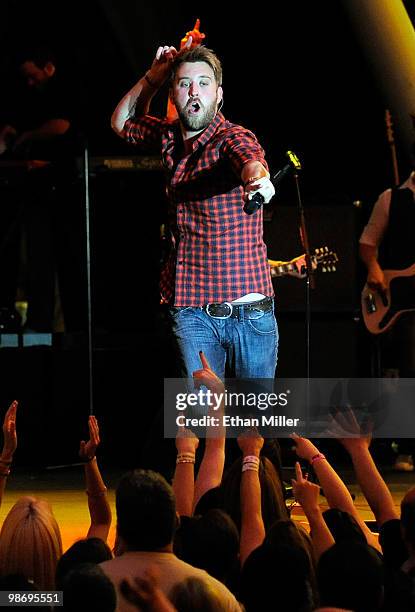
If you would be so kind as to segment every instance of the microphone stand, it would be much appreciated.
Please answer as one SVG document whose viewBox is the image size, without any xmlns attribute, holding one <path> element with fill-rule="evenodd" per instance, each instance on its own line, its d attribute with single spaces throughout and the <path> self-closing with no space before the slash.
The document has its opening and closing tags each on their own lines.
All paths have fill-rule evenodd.
<svg viewBox="0 0 415 612">
<path fill-rule="evenodd" d="M 308 235 L 303 204 L 300 189 L 299 172 L 301 165 L 295 156 L 295 162 L 293 165 L 293 176 L 295 181 L 299 219 L 299 232 L 305 255 L 306 269 L 306 298 L 305 302 L 306 310 L 306 373 L 307 385 L 306 408 L 306 430 L 308 430 L 310 415 L 310 365 L 311 361 L 310 357 L 311 319 L 311 289 L 315 289 L 315 284 L 314 271 L 312 267 Z M 290 156 L 290 152 L 286 153 Z"/>
<path fill-rule="evenodd" d="M 88 357 L 89 393 L 89 415 L 94 415 L 93 372 L 93 352 L 92 299 L 91 266 L 90 222 L 90 193 L 89 178 L 90 174 L 89 167 L 89 154 L 87 140 L 83 144 L 83 153 L 82 176 L 84 192 L 85 211 L 86 247 L 86 262 L 87 284 L 87 322 L 88 344 Z M 47 470 L 63 469 L 80 465 L 84 465 L 84 462 L 75 462 L 67 464 L 46 466 Z"/>
<path fill-rule="evenodd" d="M 310 338 L 311 316 L 311 295 L 310 290 L 315 288 L 315 283 L 314 272 L 312 266 L 307 229 L 306 225 L 304 209 L 301 196 L 298 170 L 294 169 L 293 174 L 296 186 L 298 210 L 299 216 L 299 229 L 301 242 L 305 253 L 306 271 L 306 376 L 308 380 L 310 377 Z"/>
</svg>

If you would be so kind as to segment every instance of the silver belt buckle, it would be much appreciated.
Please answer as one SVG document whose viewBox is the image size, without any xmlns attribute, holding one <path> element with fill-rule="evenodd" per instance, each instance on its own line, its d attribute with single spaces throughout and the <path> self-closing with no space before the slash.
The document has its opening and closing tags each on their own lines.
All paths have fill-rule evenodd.
<svg viewBox="0 0 415 612">
<path fill-rule="evenodd" d="M 228 314 L 224 316 L 220 316 L 214 315 L 210 313 L 210 308 L 211 304 L 207 304 L 206 309 L 207 314 L 213 318 L 220 319 L 225 319 L 230 318 L 233 312 L 233 305 L 228 302 L 224 302 L 219 305 L 225 305 L 229 308 L 229 312 Z"/>
</svg>

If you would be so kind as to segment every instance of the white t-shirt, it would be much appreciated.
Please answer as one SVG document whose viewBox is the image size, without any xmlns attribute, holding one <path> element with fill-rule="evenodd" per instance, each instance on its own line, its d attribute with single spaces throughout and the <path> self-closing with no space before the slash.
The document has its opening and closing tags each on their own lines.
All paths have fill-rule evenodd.
<svg viewBox="0 0 415 612">
<path fill-rule="evenodd" d="M 117 590 L 117 612 L 137 612 L 137 608 L 126 601 L 119 591 L 119 583 L 127 576 L 142 576 L 147 568 L 151 567 L 155 568 L 158 578 L 159 587 L 167 596 L 174 585 L 190 577 L 197 577 L 208 583 L 219 596 L 228 612 L 241 612 L 241 607 L 232 593 L 228 590 L 226 586 L 211 576 L 205 571 L 194 567 L 181 560 L 172 553 L 166 552 L 151 552 L 131 551 L 123 554 L 111 560 L 103 562 L 100 566 L 106 575 L 111 579 Z"/>
</svg>

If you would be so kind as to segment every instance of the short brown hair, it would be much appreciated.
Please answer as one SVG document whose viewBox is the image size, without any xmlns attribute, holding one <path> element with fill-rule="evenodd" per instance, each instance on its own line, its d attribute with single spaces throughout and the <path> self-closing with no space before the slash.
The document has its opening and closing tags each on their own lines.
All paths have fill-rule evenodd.
<svg viewBox="0 0 415 612">
<path fill-rule="evenodd" d="M 185 63 L 206 62 L 212 69 L 218 86 L 222 86 L 222 68 L 220 60 L 212 50 L 201 45 L 199 45 L 178 55 L 172 63 L 172 67 L 171 80 L 173 80 L 180 65 Z"/>
</svg>

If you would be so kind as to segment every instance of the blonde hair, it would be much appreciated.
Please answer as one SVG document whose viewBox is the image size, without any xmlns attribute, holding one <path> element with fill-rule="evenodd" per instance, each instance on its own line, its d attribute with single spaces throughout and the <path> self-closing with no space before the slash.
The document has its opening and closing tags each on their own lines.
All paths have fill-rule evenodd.
<svg viewBox="0 0 415 612">
<path fill-rule="evenodd" d="M 33 581 L 40 590 L 54 590 L 56 565 L 62 553 L 62 543 L 59 527 L 49 505 L 46 501 L 27 496 L 20 498 L 10 510 L 3 523 L 0 533 L 0 575 L 5 575 L 18 573 Z"/>
</svg>

